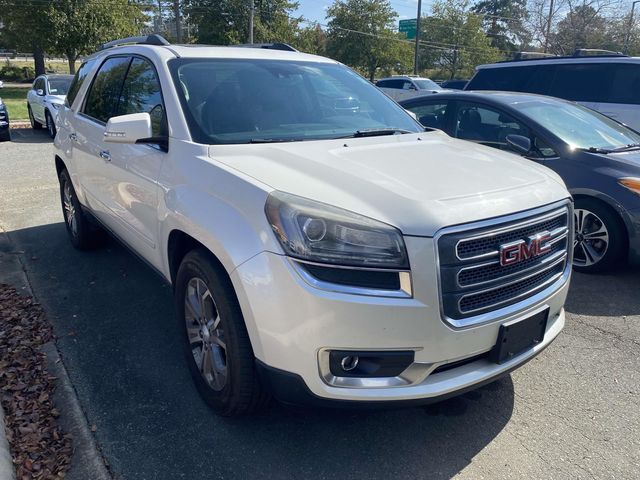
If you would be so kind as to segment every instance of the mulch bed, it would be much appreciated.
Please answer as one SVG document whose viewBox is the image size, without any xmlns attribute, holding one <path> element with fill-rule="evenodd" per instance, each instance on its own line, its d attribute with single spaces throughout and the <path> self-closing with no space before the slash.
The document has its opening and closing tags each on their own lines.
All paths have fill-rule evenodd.
<svg viewBox="0 0 640 480">
<path fill-rule="evenodd" d="M 52 340 L 53 335 L 42 308 L 32 298 L 19 295 L 16 290 L 0 283 L 0 400 L 5 413 L 6 431 L 12 454 L 18 480 L 43 479 L 63 479 L 70 463 L 72 444 L 70 436 L 62 433 L 57 423 L 58 413 L 53 404 L 53 396 L 56 378 L 47 373 L 45 356 L 40 350 L 41 346 Z"/>
</svg>

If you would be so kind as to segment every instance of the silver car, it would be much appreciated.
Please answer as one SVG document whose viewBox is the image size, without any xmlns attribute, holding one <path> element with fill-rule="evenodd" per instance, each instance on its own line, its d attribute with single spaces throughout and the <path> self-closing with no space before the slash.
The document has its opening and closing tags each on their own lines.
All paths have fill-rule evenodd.
<svg viewBox="0 0 640 480">
<path fill-rule="evenodd" d="M 55 124 L 57 117 L 58 109 L 64 104 L 65 98 L 73 77 L 72 75 L 64 75 L 53 74 L 49 75 L 42 75 L 37 77 L 27 95 L 27 100 L 29 119 L 33 129 L 39 129 L 46 127 L 51 137 L 54 138 L 57 130 Z"/>
</svg>

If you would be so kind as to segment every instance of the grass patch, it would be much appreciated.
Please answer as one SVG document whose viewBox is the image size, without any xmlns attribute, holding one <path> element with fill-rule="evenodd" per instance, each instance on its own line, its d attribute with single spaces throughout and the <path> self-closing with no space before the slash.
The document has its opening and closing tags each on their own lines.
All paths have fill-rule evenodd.
<svg viewBox="0 0 640 480">
<path fill-rule="evenodd" d="M 5 87 L 0 90 L 0 96 L 7 107 L 9 117 L 11 122 L 28 119 L 27 104 L 26 98 L 30 85 L 26 83 L 25 87 Z"/>
<path fill-rule="evenodd" d="M 64 61 L 45 61 L 45 69 L 47 73 L 69 74 L 68 62 Z M 22 60 L 9 60 L 8 62 L 5 60 L 0 60 L 0 68 L 6 65 L 12 65 L 20 67 L 20 68 L 27 67 L 34 69 L 34 64 L 33 60 L 24 61 Z M 75 64 L 78 66 L 78 63 Z"/>
</svg>

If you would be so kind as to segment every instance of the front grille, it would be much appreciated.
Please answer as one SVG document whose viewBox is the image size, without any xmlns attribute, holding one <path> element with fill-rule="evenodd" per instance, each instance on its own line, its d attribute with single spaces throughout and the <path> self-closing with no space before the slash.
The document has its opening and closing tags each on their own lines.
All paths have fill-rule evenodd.
<svg viewBox="0 0 640 480">
<path fill-rule="evenodd" d="M 440 290 L 443 312 L 446 318 L 454 320 L 466 319 L 520 302 L 554 284 L 567 269 L 569 257 L 569 247 L 572 235 L 570 206 L 565 204 L 513 220 L 498 219 L 492 224 L 479 227 L 470 225 L 468 229 L 460 228 L 440 236 L 437 244 L 440 267 Z M 549 233 L 548 249 L 542 252 L 508 265 L 502 265 L 500 261 L 500 247 L 521 240 L 527 245 L 531 238 L 542 233 Z"/>
</svg>

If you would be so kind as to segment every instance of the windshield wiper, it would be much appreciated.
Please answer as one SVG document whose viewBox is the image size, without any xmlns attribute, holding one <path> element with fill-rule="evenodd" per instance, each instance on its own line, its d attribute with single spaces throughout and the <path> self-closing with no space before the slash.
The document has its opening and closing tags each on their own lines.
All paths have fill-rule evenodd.
<svg viewBox="0 0 640 480">
<path fill-rule="evenodd" d="M 598 147 L 593 147 L 583 148 L 581 149 L 592 153 L 598 153 L 605 154 L 616 153 L 640 149 L 640 144 L 636 143 L 634 144 L 630 144 L 620 147 L 610 149 Z"/>
<path fill-rule="evenodd" d="M 396 128 L 378 128 L 380 129 L 375 129 L 359 130 L 348 136 L 344 138 L 352 137 L 353 138 L 368 137 L 388 135 L 403 134 L 418 133 L 407 130 Z"/>
<path fill-rule="evenodd" d="M 283 139 L 273 138 L 253 138 L 249 140 L 249 143 L 255 144 L 260 143 L 279 143 L 292 142 L 301 141 L 301 139 L 297 139 L 287 138 Z"/>
</svg>

